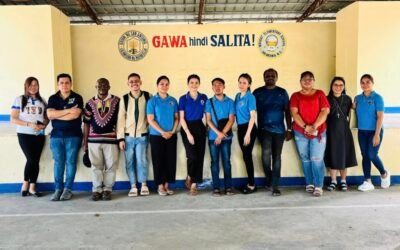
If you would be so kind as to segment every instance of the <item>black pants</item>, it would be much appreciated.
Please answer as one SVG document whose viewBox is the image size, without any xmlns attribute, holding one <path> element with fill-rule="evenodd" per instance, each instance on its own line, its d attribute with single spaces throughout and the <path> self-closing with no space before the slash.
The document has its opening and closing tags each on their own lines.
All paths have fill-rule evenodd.
<svg viewBox="0 0 400 250">
<path fill-rule="evenodd" d="M 157 185 L 168 183 L 174 183 L 176 178 L 176 160 L 177 140 L 177 136 L 174 134 L 170 139 L 166 140 L 162 136 L 150 135 L 150 141 L 152 158 L 153 168 L 154 180 Z"/>
<path fill-rule="evenodd" d="M 181 130 L 182 140 L 185 147 L 187 162 L 187 172 L 191 179 L 192 183 L 201 183 L 203 180 L 203 170 L 204 160 L 206 141 L 206 129 L 202 121 L 186 121 L 189 130 L 192 135 L 194 139 L 195 143 L 194 145 L 190 144 L 187 138 L 187 136 L 184 130 Z"/>
<path fill-rule="evenodd" d="M 45 140 L 45 135 L 34 135 L 18 133 L 17 135 L 20 146 L 25 156 L 27 161 L 25 165 L 24 174 L 24 181 L 31 183 L 36 183 L 38 178 L 40 157 L 42 152 Z"/>
<path fill-rule="evenodd" d="M 248 128 L 248 123 L 244 124 L 238 125 L 238 139 L 241 150 L 242 151 L 243 159 L 245 163 L 248 176 L 248 183 L 251 187 L 255 185 L 254 174 L 254 166 L 252 156 L 252 152 L 255 141 L 257 134 L 257 129 L 255 125 L 253 127 L 250 136 L 250 143 L 246 146 L 243 145 L 245 136 Z"/>
<path fill-rule="evenodd" d="M 274 133 L 262 130 L 263 131 L 259 131 L 259 134 L 262 147 L 262 162 L 264 170 L 266 177 L 266 185 L 269 186 L 275 187 L 279 186 L 279 182 L 281 174 L 281 155 L 283 146 L 284 138 L 285 138 L 284 134 Z M 271 166 L 271 157 L 272 159 L 272 169 Z"/>
</svg>

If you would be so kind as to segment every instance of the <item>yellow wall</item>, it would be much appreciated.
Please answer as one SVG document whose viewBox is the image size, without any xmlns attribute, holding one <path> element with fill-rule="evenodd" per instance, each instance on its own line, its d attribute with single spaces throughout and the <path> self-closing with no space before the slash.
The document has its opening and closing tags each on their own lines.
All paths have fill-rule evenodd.
<svg viewBox="0 0 400 250">
<path fill-rule="evenodd" d="M 253 76 L 253 89 L 263 84 L 262 74 L 264 70 L 270 67 L 276 68 L 279 73 L 279 84 L 285 87 L 291 93 L 299 89 L 299 74 L 306 69 L 315 72 L 318 87 L 327 90 L 329 82 L 335 71 L 335 23 L 303 23 L 301 24 L 229 24 L 191 25 L 152 25 L 130 26 L 72 26 L 72 53 L 75 88 L 86 100 L 95 94 L 94 84 L 98 78 L 105 77 L 110 80 L 112 87 L 111 91 L 119 96 L 129 91 L 126 84 L 129 73 L 134 72 L 141 74 L 144 84 L 143 88 L 149 90 L 152 94 L 156 92 L 156 80 L 158 76 L 165 74 L 170 77 L 171 83 L 170 94 L 177 98 L 187 91 L 186 82 L 187 76 L 192 73 L 198 73 L 202 80 L 201 92 L 212 95 L 210 80 L 219 75 L 226 80 L 226 93 L 232 97 L 238 92 L 237 83 L 237 77 L 245 71 Z M 151 43 L 152 37 L 156 35 L 182 35 L 199 37 L 214 34 L 255 34 L 256 44 L 262 32 L 272 28 L 276 28 L 285 35 L 287 43 L 286 51 L 279 57 L 272 59 L 262 55 L 257 46 L 251 47 L 222 47 L 218 48 L 210 47 L 166 48 L 154 48 Z M 148 54 L 140 61 L 132 62 L 125 59 L 119 54 L 117 44 L 120 37 L 123 33 L 130 30 L 136 30 L 141 32 L 149 39 L 150 47 Z"/>
<path fill-rule="evenodd" d="M 355 96 L 358 92 L 357 88 L 358 84 L 358 68 L 357 70 L 358 62 L 358 12 L 355 4 L 341 10 L 337 15 L 336 28 L 336 71 L 337 75 L 344 77 L 346 81 L 346 85 L 347 93 L 351 96 Z"/>
<path fill-rule="evenodd" d="M 0 114 L 9 114 L 12 102 L 16 96 L 23 94 L 24 89 L 23 86 L 25 79 L 29 76 L 34 76 L 39 79 L 42 97 L 48 98 L 55 91 L 54 84 L 56 71 L 62 70 L 72 72 L 69 27 L 69 19 L 56 9 L 49 6 L 2 6 L 0 9 L 0 29 L 3 35 L 0 41 L 0 84 L 1 88 L 0 95 Z M 67 31 L 63 44 L 58 44 L 61 29 Z M 60 63 L 61 56 L 69 63 Z"/>
<path fill-rule="evenodd" d="M 71 34 L 69 20 L 64 14 L 55 8 L 51 8 L 52 26 L 52 35 L 53 57 L 54 66 L 53 71 L 54 77 L 53 84 L 57 90 L 56 76 L 61 73 L 67 73 L 72 74 L 72 63 L 71 40 Z"/>
<path fill-rule="evenodd" d="M 400 59 L 400 51 L 399 47 L 400 41 L 400 2 L 385 1 L 381 2 L 375 2 L 357 2 L 347 7 L 338 13 L 337 18 L 337 44 L 336 57 L 337 55 L 336 67 L 337 73 L 346 77 L 350 83 L 355 85 L 350 86 L 351 94 L 355 94 L 353 90 L 356 86 L 357 93 L 361 92 L 359 81 L 360 76 L 365 73 L 370 73 L 375 79 L 375 89 L 384 96 L 385 106 L 400 106 L 400 100 L 398 96 L 400 77 L 399 71 Z"/>
</svg>

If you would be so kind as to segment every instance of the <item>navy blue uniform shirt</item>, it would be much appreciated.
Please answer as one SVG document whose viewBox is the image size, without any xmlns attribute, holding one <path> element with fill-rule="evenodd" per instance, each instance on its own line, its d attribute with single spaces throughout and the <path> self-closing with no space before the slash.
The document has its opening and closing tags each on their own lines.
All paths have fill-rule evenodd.
<svg viewBox="0 0 400 250">
<path fill-rule="evenodd" d="M 82 126 L 81 116 L 75 119 L 67 121 L 55 119 L 51 121 L 53 129 L 51 133 L 51 137 L 61 138 L 66 137 L 82 137 L 82 129 L 81 124 Z M 61 96 L 59 91 L 50 97 L 48 103 L 48 109 L 62 110 L 71 108 L 77 105 L 77 107 L 83 110 L 83 101 L 82 97 L 78 94 L 72 91 L 68 97 L 64 100 Z"/>
<path fill-rule="evenodd" d="M 284 114 L 285 108 L 287 108 L 289 104 L 289 98 L 288 94 L 286 90 L 280 87 L 276 86 L 272 89 L 268 89 L 264 86 L 263 86 L 256 89 L 253 93 L 256 99 L 257 114 L 258 120 L 258 128 L 274 133 L 279 133 L 281 134 L 285 132 L 284 119 Z"/>
</svg>

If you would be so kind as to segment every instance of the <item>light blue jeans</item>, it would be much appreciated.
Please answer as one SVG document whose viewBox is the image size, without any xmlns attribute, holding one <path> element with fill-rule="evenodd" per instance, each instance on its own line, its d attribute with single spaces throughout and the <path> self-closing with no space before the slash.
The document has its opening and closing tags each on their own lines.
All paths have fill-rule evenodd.
<svg viewBox="0 0 400 250">
<path fill-rule="evenodd" d="M 125 149 L 126 171 L 131 185 L 138 183 L 143 183 L 147 181 L 148 173 L 148 163 L 147 154 L 148 140 L 148 136 L 135 137 L 125 136 Z"/>
<path fill-rule="evenodd" d="M 77 158 L 79 150 L 81 147 L 82 137 L 68 137 L 64 138 L 50 138 L 50 149 L 51 149 L 54 161 L 54 171 L 55 189 L 60 190 L 67 189 L 72 190 L 72 188 L 76 172 Z M 66 174 L 66 180 L 64 186 L 64 171 Z"/>
<path fill-rule="evenodd" d="M 296 145 L 300 158 L 302 165 L 306 183 L 306 185 L 313 185 L 316 187 L 323 187 L 323 183 L 325 174 L 324 155 L 326 146 L 326 132 L 323 133 L 318 137 L 311 139 L 307 138 L 301 133 L 294 131 Z"/>
<path fill-rule="evenodd" d="M 209 145 L 211 160 L 211 169 L 213 184 L 213 189 L 220 189 L 220 183 L 219 174 L 220 170 L 219 163 L 219 159 L 220 153 L 222 157 L 222 161 L 224 176 L 224 183 L 225 189 L 233 187 L 232 186 L 231 161 L 230 162 L 231 153 L 231 148 L 232 140 L 230 139 L 228 140 L 222 140 L 221 144 L 217 145 L 214 144 L 214 140 L 209 140 Z"/>
</svg>

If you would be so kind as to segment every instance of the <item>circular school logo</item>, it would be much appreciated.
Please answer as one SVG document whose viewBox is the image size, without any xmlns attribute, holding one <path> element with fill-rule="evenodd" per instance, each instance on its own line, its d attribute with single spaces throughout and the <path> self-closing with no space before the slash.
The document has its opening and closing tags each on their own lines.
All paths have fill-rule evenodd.
<svg viewBox="0 0 400 250">
<path fill-rule="evenodd" d="M 125 32 L 119 39 L 118 42 L 118 49 L 121 55 L 126 59 L 132 61 L 137 61 L 143 59 L 146 55 L 149 49 L 149 44 L 147 39 L 144 34 L 138 31 L 133 30 Z"/>
<path fill-rule="evenodd" d="M 262 54 L 263 54 L 268 57 L 276 57 L 282 54 L 284 50 L 286 45 L 286 41 L 284 36 L 280 31 L 273 29 L 269 30 L 268 30 L 261 34 L 261 35 L 258 42 L 258 46 Z"/>
</svg>

